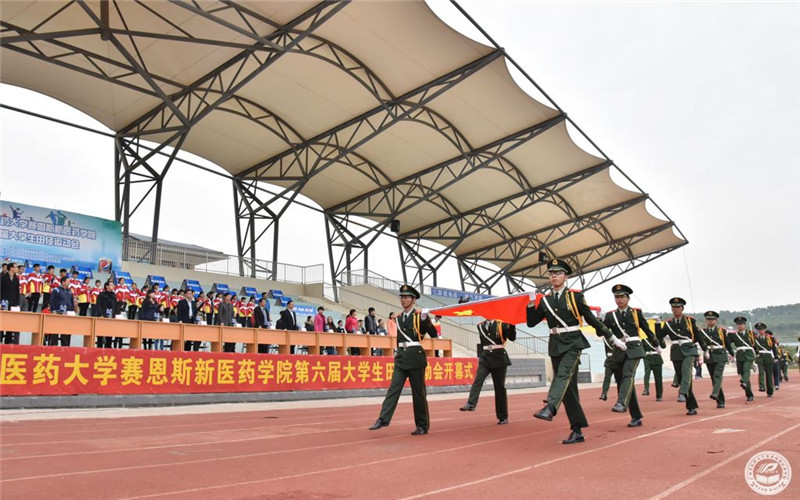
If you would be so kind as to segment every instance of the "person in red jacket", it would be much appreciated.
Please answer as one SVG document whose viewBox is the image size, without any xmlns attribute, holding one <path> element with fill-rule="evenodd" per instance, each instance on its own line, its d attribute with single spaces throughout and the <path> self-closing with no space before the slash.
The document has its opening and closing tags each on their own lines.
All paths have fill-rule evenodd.
<svg viewBox="0 0 800 500">
<path fill-rule="evenodd" d="M 143 295 L 139 289 L 135 281 L 128 292 L 127 301 L 127 317 L 132 320 L 136 319 L 136 315 L 138 308 L 140 294 L 143 298 Z"/>
<path fill-rule="evenodd" d="M 91 306 L 91 317 L 101 317 L 102 313 L 97 306 L 97 299 L 99 295 L 103 290 L 103 288 L 100 280 L 95 280 L 94 286 L 89 289 L 89 303 Z"/>
<path fill-rule="evenodd" d="M 90 302 L 90 279 L 87 275 L 83 281 L 78 287 L 76 296 L 78 304 L 79 312 L 79 316 L 87 316 L 89 306 Z"/>
<path fill-rule="evenodd" d="M 48 265 L 47 272 L 43 275 L 43 279 L 42 300 L 43 308 L 49 305 L 49 298 L 50 292 L 52 288 L 58 286 L 55 281 L 57 277 L 54 270 L 55 269 L 53 265 Z"/>
<path fill-rule="evenodd" d="M 27 310 L 30 312 L 37 312 L 40 298 L 43 290 L 44 279 L 40 271 L 42 267 L 37 263 L 33 265 L 33 271 L 27 275 L 27 281 L 28 296 L 27 305 Z"/>
<path fill-rule="evenodd" d="M 121 314 L 124 309 L 126 308 L 129 289 L 126 283 L 125 278 L 119 278 L 118 282 L 114 290 L 115 293 L 116 303 L 115 315 Z"/>
</svg>

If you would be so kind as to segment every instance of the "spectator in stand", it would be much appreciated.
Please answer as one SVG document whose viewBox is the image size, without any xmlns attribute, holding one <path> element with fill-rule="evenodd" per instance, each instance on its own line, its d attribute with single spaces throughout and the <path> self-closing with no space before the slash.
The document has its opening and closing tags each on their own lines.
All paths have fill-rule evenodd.
<svg viewBox="0 0 800 500">
<path fill-rule="evenodd" d="M 310 332 L 314 332 L 315 330 L 313 317 L 311 316 L 307 316 L 307 319 L 304 325 L 304 330 Z"/>
<path fill-rule="evenodd" d="M 331 316 L 328 316 L 326 320 L 324 332 L 329 332 L 331 333 L 336 332 L 336 325 Z"/>
<path fill-rule="evenodd" d="M 231 295 L 225 292 L 222 296 L 222 300 L 219 305 L 216 319 L 219 325 L 226 326 L 232 326 L 234 322 L 233 307 L 231 300 Z M 223 352 L 235 352 L 235 343 L 227 342 L 223 344 Z"/>
<path fill-rule="evenodd" d="M 20 302 L 20 311 L 27 311 L 27 297 L 29 293 L 28 284 L 28 271 L 25 263 L 18 264 L 17 276 L 19 280 Z"/>
<path fill-rule="evenodd" d="M 254 311 L 256 307 L 256 301 L 255 296 L 250 296 L 249 300 L 247 304 L 246 315 L 246 323 L 244 326 L 251 329 L 254 325 L 254 321 L 253 317 Z"/>
<path fill-rule="evenodd" d="M 113 282 L 110 280 L 105 283 L 103 290 L 98 295 L 94 310 L 97 311 L 95 315 L 97 317 L 113 318 L 116 305 L 116 296 Z M 99 348 L 112 348 L 112 337 L 106 336 L 98 336 L 96 339 L 96 346 Z"/>
<path fill-rule="evenodd" d="M 345 329 L 346 333 L 355 334 L 360 333 L 356 311 L 355 309 L 351 309 L 348 315 L 345 320 Z M 348 355 L 360 355 L 360 348 L 354 347 L 348 349 Z"/>
<path fill-rule="evenodd" d="M 223 293 L 217 293 L 212 303 L 213 307 L 213 315 L 214 325 L 219 325 L 221 324 L 218 316 L 219 312 L 219 306 L 223 300 Z"/>
<path fill-rule="evenodd" d="M 153 290 L 148 290 L 144 299 L 141 305 L 140 315 L 141 321 L 158 321 L 160 317 L 161 306 L 158 303 Z M 153 349 L 156 343 L 160 341 L 160 346 L 163 350 L 163 339 L 157 339 L 154 343 L 154 339 L 146 338 L 143 341 L 143 349 Z"/>
<path fill-rule="evenodd" d="M 365 333 L 373 335 L 377 333 L 377 318 L 375 314 L 375 308 L 371 306 L 368 310 L 368 313 L 364 320 Z"/>
<path fill-rule="evenodd" d="M 139 296 L 144 297 L 144 293 L 140 290 L 135 282 L 133 282 L 128 293 L 127 302 L 127 315 L 128 319 L 132 320 L 136 319 L 136 314 L 141 303 Z"/>
<path fill-rule="evenodd" d="M 314 317 L 314 327 L 313 331 L 318 332 L 325 332 L 325 327 L 326 319 L 324 313 L 324 308 L 320 305 L 317 310 L 317 314 Z"/>
<path fill-rule="evenodd" d="M 68 285 L 69 290 L 72 294 L 76 302 L 79 295 L 82 282 L 80 278 L 80 273 L 77 271 L 73 271 L 71 274 L 71 278 Z"/>
<path fill-rule="evenodd" d="M 267 329 L 271 326 L 270 321 L 269 313 L 266 307 L 267 299 L 261 298 L 258 303 L 258 305 L 255 309 L 253 315 L 255 328 Z M 257 351 L 262 354 L 270 353 L 269 352 L 271 345 L 267 344 L 258 344 Z"/>
<path fill-rule="evenodd" d="M 65 314 L 69 311 L 75 311 L 74 299 L 68 288 L 69 284 L 69 279 L 66 275 L 66 270 L 64 270 L 64 275 L 60 281 L 60 286 L 51 290 L 50 301 L 50 309 L 53 314 Z M 64 335 L 50 334 L 46 340 L 48 345 L 54 346 L 60 343 L 61 346 L 69 346 L 71 339 L 69 335 Z"/>
<path fill-rule="evenodd" d="M 178 313 L 178 306 L 180 302 L 183 298 L 183 293 L 178 290 L 177 288 L 173 288 L 168 298 L 169 307 L 170 311 L 170 320 L 174 315 L 175 319 L 175 322 L 181 322 Z"/>
<path fill-rule="evenodd" d="M 211 304 L 209 299 L 204 292 L 201 291 L 197 297 L 198 316 L 206 325 L 210 323 L 208 323 L 209 311 Z"/>
<path fill-rule="evenodd" d="M 78 312 L 79 316 L 87 316 L 90 303 L 90 279 L 87 275 L 83 280 L 81 284 L 78 288 L 78 293 L 77 297 L 78 305 Z"/>
<path fill-rule="evenodd" d="M 337 323 L 337 325 L 335 331 L 337 333 L 346 333 L 346 331 L 343 325 L 343 321 L 341 320 L 340 319 Z"/>
<path fill-rule="evenodd" d="M 8 302 L 8 307 L 20 307 L 20 280 L 18 274 L 19 266 L 14 262 L 6 264 L 6 271 L 0 277 L 0 301 L 4 300 Z M 6 331 L 2 333 L 2 343 L 7 344 L 19 344 L 19 332 L 10 332 Z"/>
<path fill-rule="evenodd" d="M 53 265 L 48 265 L 47 270 L 42 279 L 43 283 L 42 294 L 42 307 L 49 307 L 49 298 L 50 292 L 53 287 L 57 286 L 57 277 L 54 270 L 55 269 Z"/>
<path fill-rule="evenodd" d="M 103 290 L 102 285 L 100 280 L 95 280 L 94 286 L 89 289 L 89 303 L 91 307 L 90 312 L 91 317 L 102 317 L 101 311 L 97 305 L 97 300 L 99 295 Z"/>
<path fill-rule="evenodd" d="M 294 302 L 290 299 L 287 304 L 287 308 L 280 313 L 278 329 L 294 331 L 300 330 L 297 322 L 296 314 L 294 311 Z M 290 354 L 296 354 L 296 347 L 291 344 L 290 349 Z"/>
<path fill-rule="evenodd" d="M 214 325 L 214 312 L 215 308 L 214 303 L 215 299 L 215 295 L 213 292 L 209 292 L 206 296 L 206 301 L 204 307 L 205 318 L 207 325 Z"/>
<path fill-rule="evenodd" d="M 379 319 L 378 321 L 378 325 L 376 330 L 376 334 L 379 335 L 384 336 L 388 335 L 388 332 L 385 326 L 384 320 L 383 319 Z"/>
<path fill-rule="evenodd" d="M 43 289 L 43 277 L 40 271 L 41 269 L 41 265 L 37 263 L 33 265 L 33 270 L 27 277 L 28 298 L 27 299 L 27 311 L 32 312 L 37 312 L 39 303 Z"/>
<path fill-rule="evenodd" d="M 177 311 L 178 320 L 180 323 L 193 324 L 196 322 L 197 309 L 197 305 L 194 299 L 192 290 L 186 290 L 182 299 L 178 302 Z M 184 351 L 199 351 L 200 341 L 191 341 L 187 340 L 184 344 Z"/>
<path fill-rule="evenodd" d="M 114 312 L 115 316 L 121 314 L 125 308 L 127 303 L 128 287 L 126 283 L 124 278 L 119 278 L 117 285 L 115 288 L 116 304 Z"/>
<path fill-rule="evenodd" d="M 436 338 L 441 338 L 441 325 L 440 321 L 442 317 L 443 316 L 437 315 L 435 315 L 433 323 L 436 330 Z M 435 357 L 440 357 L 440 351 L 436 350 L 434 352 Z"/>
<path fill-rule="evenodd" d="M 364 325 L 363 320 L 360 320 L 359 318 L 358 322 L 357 333 L 361 334 L 365 334 L 367 333 L 365 328 Z"/>
</svg>

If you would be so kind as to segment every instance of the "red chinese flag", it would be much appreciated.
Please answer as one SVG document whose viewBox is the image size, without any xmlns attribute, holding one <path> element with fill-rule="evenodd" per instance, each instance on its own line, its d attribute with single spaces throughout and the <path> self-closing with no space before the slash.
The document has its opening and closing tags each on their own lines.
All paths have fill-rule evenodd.
<svg viewBox="0 0 800 500">
<path fill-rule="evenodd" d="M 480 317 L 512 324 L 521 324 L 526 322 L 527 306 L 530 300 L 529 292 L 481 300 L 457 305 L 431 309 L 430 314 L 443 316 Z M 542 296 L 537 292 L 535 301 L 537 305 Z"/>
</svg>

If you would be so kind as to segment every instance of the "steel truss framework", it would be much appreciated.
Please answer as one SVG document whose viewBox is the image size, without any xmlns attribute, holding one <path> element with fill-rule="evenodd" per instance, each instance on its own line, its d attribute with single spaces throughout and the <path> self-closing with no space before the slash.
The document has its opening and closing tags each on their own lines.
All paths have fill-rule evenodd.
<svg viewBox="0 0 800 500">
<path fill-rule="evenodd" d="M 175 1 L 171 4 L 249 41 L 244 43 L 187 30 L 143 2 L 128 4 L 115 0 L 100 0 L 99 5 L 69 0 L 31 30 L 0 20 L 2 47 L 158 99 L 158 104 L 115 134 L 115 214 L 127 236 L 131 218 L 151 195 L 155 204 L 152 239 L 157 242 L 163 181 L 192 128 L 213 112 L 225 112 L 259 125 L 265 133 L 284 142 L 284 151 L 244 169 L 232 179 L 240 273 L 255 277 L 258 270 L 275 277 L 281 216 L 312 178 L 334 165 L 343 165 L 374 183 L 374 189 L 324 210 L 332 284 L 345 285 L 353 269 L 369 269 L 369 248 L 402 215 L 427 202 L 445 215 L 438 221 L 397 234 L 404 281 L 437 285 L 439 272 L 449 259 L 456 259 L 463 289 L 492 294 L 501 282 L 510 293 L 528 288 L 544 276 L 542 265 L 524 265 L 528 259 L 583 231 L 594 230 L 604 243 L 564 257 L 579 271 L 581 285 L 588 289 L 664 255 L 687 242 L 637 257 L 631 247 L 663 231 L 673 230 L 673 223 L 615 239 L 603 222 L 649 198 L 644 194 L 589 213 L 578 213 L 563 196 L 565 190 L 593 176 L 617 167 L 602 153 L 605 161 L 539 185 L 532 185 L 507 155 L 566 121 L 578 128 L 542 90 L 550 104 L 559 112 L 555 116 L 485 145 L 473 146 L 452 122 L 429 106 L 438 97 L 501 57 L 517 65 L 464 11 L 464 15 L 496 46 L 491 52 L 396 97 L 376 73 L 347 50 L 317 34 L 319 28 L 344 8 L 350 1 L 322 1 L 284 25 L 232 1 L 208 2 Z M 286 54 L 309 56 L 332 65 L 363 87 L 376 100 L 373 108 L 310 138 L 303 137 L 286 118 L 237 93 Z M 453 145 L 454 157 L 394 181 L 357 149 L 401 121 L 427 126 Z M 235 55 L 188 85 L 150 71 L 139 45 L 153 39 L 236 50 Z M 482 170 L 498 171 L 517 187 L 519 192 L 465 212 L 444 194 L 456 182 Z M 542 202 L 552 204 L 564 213 L 564 221 L 519 236 L 504 226 L 505 220 Z M 125 20 L 125 8 L 145 9 L 158 22 L 174 27 L 168 32 L 131 30 Z M 469 237 L 485 230 L 496 234 L 499 244 L 459 253 L 459 247 Z M 51 32 L 47 24 L 61 16 L 74 16 L 77 10 L 86 17 L 87 27 Z M 86 49 L 77 40 L 93 34 L 108 42 L 121 58 Z M 257 244 L 263 240 L 271 240 L 273 269 L 257 269 Z M 626 259 L 598 270 L 588 270 L 621 252 Z M 444 247 L 432 253 L 422 242 L 430 238 Z M 371 227 L 354 221 L 359 216 L 376 221 Z M 262 183 L 281 184 L 278 194 L 265 188 Z M 490 260 L 498 267 L 487 267 L 483 261 Z M 155 142 L 155 147 L 144 146 L 141 141 Z M 112 8 L 117 22 L 111 28 Z M 541 88 L 517 66 L 534 86 Z"/>
</svg>

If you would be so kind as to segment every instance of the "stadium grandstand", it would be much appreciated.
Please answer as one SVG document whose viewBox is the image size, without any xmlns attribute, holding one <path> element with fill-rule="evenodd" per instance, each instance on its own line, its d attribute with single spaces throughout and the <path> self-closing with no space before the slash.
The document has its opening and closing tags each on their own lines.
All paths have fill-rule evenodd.
<svg viewBox="0 0 800 500">
<path fill-rule="evenodd" d="M 500 295 L 546 286 L 546 263 L 556 256 L 570 263 L 578 287 L 592 288 L 687 244 L 674 222 L 642 191 L 457 3 L 452 3 L 484 37 L 475 42 L 446 25 L 425 2 L 118 2 L 102 0 L 98 2 L 19 1 L 3 5 L 1 82 L 44 93 L 85 113 L 107 127 L 114 142 L 115 216 L 121 225 L 123 269 L 142 284 L 152 276 L 162 277 L 171 288 L 193 279 L 206 291 L 221 283 L 233 290 L 282 291 L 308 313 L 321 304 L 338 319 L 355 307 L 362 316 L 370 306 L 383 318 L 396 308 L 396 292 L 401 282 L 412 283 L 423 290 L 422 307 L 451 304 L 464 295 Z M 236 217 L 236 255 L 161 239 L 159 232 L 164 181 L 175 161 L 195 165 L 181 154 L 191 153 L 220 166 L 231 186 Z M 302 266 L 283 264 L 278 251 L 283 215 L 301 194 L 325 220 L 328 258 L 325 264 Z M 474 317 L 442 321 L 442 332 L 459 355 L 471 355 L 477 340 Z M 392 280 L 375 272 L 369 250 L 386 237 L 396 241 L 401 265 Z M 541 359 L 545 342 L 523 327 L 519 341 L 508 349 L 513 356 Z M 145 202 L 155 206 L 151 235 L 132 234 L 131 221 Z M 449 289 L 440 287 L 447 266 L 457 269 L 458 284 Z M 6 111 L 27 112 L 4 103 Z"/>
</svg>

